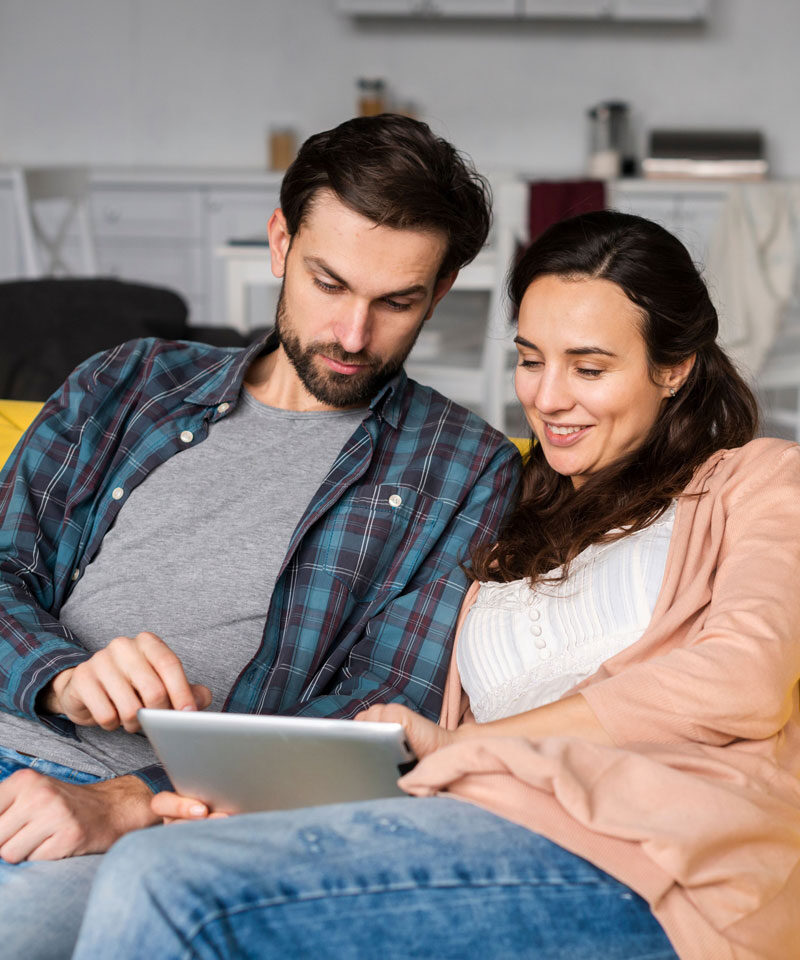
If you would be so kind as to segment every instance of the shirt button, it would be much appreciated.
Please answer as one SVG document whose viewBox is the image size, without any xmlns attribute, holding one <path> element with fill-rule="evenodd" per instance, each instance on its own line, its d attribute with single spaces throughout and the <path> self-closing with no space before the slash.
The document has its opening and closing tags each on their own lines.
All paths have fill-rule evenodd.
<svg viewBox="0 0 800 960">
<path fill-rule="evenodd" d="M 227 401 L 222 403 L 217 406 L 217 411 L 220 415 L 226 413 L 230 407 L 230 405 Z"/>
<path fill-rule="evenodd" d="M 80 570 L 76 568 L 73 572 L 71 576 L 72 581 L 76 581 L 79 579 L 80 575 Z"/>
<path fill-rule="evenodd" d="M 180 437 L 181 441 L 187 444 L 192 442 L 194 437 L 192 432 L 188 430 L 181 431 Z"/>
<path fill-rule="evenodd" d="M 394 508 L 399 507 L 402 503 L 402 499 L 398 494 L 394 494 L 389 497 L 388 501 L 390 505 Z"/>
<path fill-rule="evenodd" d="M 122 487 L 117 487 L 112 491 L 111 495 L 114 500 L 120 500 L 124 495 L 124 491 Z"/>
</svg>

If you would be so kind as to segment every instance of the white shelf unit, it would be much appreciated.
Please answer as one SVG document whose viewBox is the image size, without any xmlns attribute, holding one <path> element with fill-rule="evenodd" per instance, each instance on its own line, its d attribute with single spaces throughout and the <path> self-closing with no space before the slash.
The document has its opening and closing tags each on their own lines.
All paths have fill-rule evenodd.
<svg viewBox="0 0 800 960">
<path fill-rule="evenodd" d="M 421 18 L 441 19 L 554 20 L 564 21 L 577 20 L 595 21 L 599 20 L 622 21 L 689 23 L 705 20 L 708 16 L 709 0 L 338 0 L 337 7 L 340 13 L 354 17 Z"/>
<path fill-rule="evenodd" d="M 431 385 L 447 396 L 480 412 L 486 420 L 501 430 L 506 430 L 508 405 L 516 402 L 509 362 L 513 349 L 513 332 L 510 325 L 510 311 L 505 291 L 506 275 L 519 243 L 523 243 L 527 235 L 527 183 L 511 176 L 494 183 L 494 224 L 489 243 L 474 261 L 460 272 L 452 292 L 438 309 L 451 308 L 452 298 L 462 293 L 483 293 L 487 300 L 481 329 L 472 355 L 467 351 L 443 347 L 442 355 L 434 359 L 417 359 L 413 350 L 406 365 L 409 375 L 421 382 Z M 456 330 L 450 331 L 450 340 L 459 341 L 458 320 Z"/>
</svg>

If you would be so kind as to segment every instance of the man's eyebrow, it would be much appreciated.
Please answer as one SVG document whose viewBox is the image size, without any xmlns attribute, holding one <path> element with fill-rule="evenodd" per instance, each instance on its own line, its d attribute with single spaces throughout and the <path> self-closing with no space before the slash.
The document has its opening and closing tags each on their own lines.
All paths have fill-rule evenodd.
<svg viewBox="0 0 800 960">
<path fill-rule="evenodd" d="M 320 270 L 326 274 L 332 279 L 345 288 L 350 289 L 349 284 L 332 269 L 320 258 L 311 256 L 307 256 L 303 259 L 307 267 Z M 406 288 L 388 292 L 382 295 L 383 298 L 389 298 L 422 294 L 427 294 L 429 289 L 423 284 L 415 284 Z"/>
<path fill-rule="evenodd" d="M 615 358 L 617 355 L 611 351 L 598 346 L 590 345 L 582 347 L 569 348 L 564 352 L 568 355 L 578 356 L 593 355 L 600 355 Z M 513 341 L 522 346 L 539 351 L 539 348 L 535 344 L 520 336 L 516 336 Z"/>
</svg>

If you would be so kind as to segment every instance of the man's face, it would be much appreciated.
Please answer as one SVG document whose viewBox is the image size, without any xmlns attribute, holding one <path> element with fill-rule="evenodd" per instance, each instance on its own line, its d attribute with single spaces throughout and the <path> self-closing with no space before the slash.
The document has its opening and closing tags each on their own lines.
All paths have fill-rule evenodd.
<svg viewBox="0 0 800 960">
<path fill-rule="evenodd" d="M 327 190 L 316 197 L 301 227 L 293 237 L 289 236 L 281 211 L 276 211 L 270 222 L 270 245 L 274 272 L 284 278 L 276 319 L 280 348 L 303 389 L 325 407 L 340 408 L 365 405 L 402 366 L 422 326 L 455 277 L 436 279 L 446 246 L 445 237 L 434 231 L 403 230 L 377 225 L 345 206 Z"/>
</svg>

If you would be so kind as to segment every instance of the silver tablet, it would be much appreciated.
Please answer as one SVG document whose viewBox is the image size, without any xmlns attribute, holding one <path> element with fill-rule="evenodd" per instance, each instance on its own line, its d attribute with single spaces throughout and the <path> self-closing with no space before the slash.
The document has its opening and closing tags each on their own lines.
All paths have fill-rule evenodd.
<svg viewBox="0 0 800 960">
<path fill-rule="evenodd" d="M 396 782 L 399 776 L 413 765 L 415 759 L 400 724 L 207 712 L 183 712 L 171 710 L 140 709 L 138 714 L 141 725 L 179 794 L 203 800 L 212 810 L 234 813 L 290 808 L 403 795 Z"/>
</svg>

